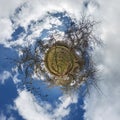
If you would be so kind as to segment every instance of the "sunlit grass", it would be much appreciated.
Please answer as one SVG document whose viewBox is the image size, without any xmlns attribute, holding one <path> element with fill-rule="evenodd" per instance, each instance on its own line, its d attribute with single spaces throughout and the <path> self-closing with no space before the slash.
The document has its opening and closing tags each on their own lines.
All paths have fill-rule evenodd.
<svg viewBox="0 0 120 120">
<path fill-rule="evenodd" d="M 71 73 L 76 69 L 74 68 L 78 67 L 78 60 L 76 56 L 75 52 L 72 52 L 74 51 L 70 49 L 70 48 L 60 44 L 56 44 L 54 45 L 50 48 L 49 49 L 46 54 L 45 57 L 45 65 L 49 72 L 57 76 L 59 76 L 64 77 L 62 76 L 69 74 L 67 73 Z"/>
</svg>

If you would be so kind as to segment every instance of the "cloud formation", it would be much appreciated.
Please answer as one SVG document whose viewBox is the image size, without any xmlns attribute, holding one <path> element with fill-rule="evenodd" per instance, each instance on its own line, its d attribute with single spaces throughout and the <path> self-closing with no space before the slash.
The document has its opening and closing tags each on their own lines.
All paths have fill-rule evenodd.
<svg viewBox="0 0 120 120">
<path fill-rule="evenodd" d="M 98 12 L 94 11 L 94 15 L 100 19 L 102 19 L 101 28 L 100 26 L 101 36 L 105 45 L 104 46 L 104 47 L 96 49 L 96 50 L 94 53 L 94 59 L 99 70 L 97 74 L 99 76 L 97 80 L 98 80 L 98 85 L 102 92 L 102 94 L 99 94 L 98 91 L 95 90 L 95 88 L 92 88 L 90 92 L 91 92 L 90 97 L 86 96 L 85 103 L 85 109 L 86 111 L 84 117 L 85 115 L 85 120 L 108 120 L 106 119 L 113 120 L 119 120 L 120 118 L 120 101 L 119 103 L 120 97 L 120 74 L 119 70 L 120 66 L 119 62 L 120 58 L 119 50 L 120 50 L 119 45 L 120 47 L 120 43 L 119 39 L 120 37 L 119 30 L 120 32 L 119 23 L 120 17 L 119 2 L 118 0 L 112 1 L 114 0 L 109 1 L 105 1 L 101 0 L 96 2 L 100 5 L 99 9 L 96 11 Z"/>
<path fill-rule="evenodd" d="M 69 115 L 70 109 L 69 105 L 75 103 L 77 103 L 78 97 L 77 95 L 72 95 L 74 96 L 73 99 L 69 96 L 68 95 L 64 95 L 59 98 L 60 103 L 56 103 L 57 105 L 56 109 L 55 107 L 54 109 L 49 103 L 42 101 L 39 103 L 38 103 L 33 95 L 29 92 L 25 90 L 22 91 L 20 91 L 19 94 L 18 98 L 14 101 L 15 103 L 15 105 L 20 115 L 22 115 L 23 118 L 27 120 L 56 120 L 54 119 L 59 120 L 63 120 L 61 119 L 68 115 Z"/>
<path fill-rule="evenodd" d="M 112 0 L 108 1 L 100 0 L 83 0 L 85 1 L 77 0 L 76 1 L 70 0 L 50 0 L 52 1 L 46 0 L 47 1 L 39 0 L 33 0 L 35 1 L 27 0 L 11 0 L 10 2 L 8 0 L 0 0 L 0 39 L 0 44 L 4 44 L 6 47 L 10 47 L 12 45 L 25 45 L 25 39 L 30 42 L 37 36 L 39 36 L 40 32 L 45 28 L 50 28 L 50 19 L 46 19 L 44 24 L 37 24 L 31 27 L 32 34 L 26 37 L 26 33 L 29 25 L 32 21 L 36 21 L 39 19 L 43 18 L 48 11 L 66 11 L 74 17 L 78 19 L 80 18 L 80 14 L 83 8 L 87 14 L 94 16 L 96 20 L 97 19 L 102 21 L 101 25 L 99 28 L 99 32 L 105 44 L 105 46 L 101 48 L 97 48 L 93 53 L 93 57 L 99 70 L 97 74 L 101 78 L 98 78 L 99 84 L 99 88 L 102 90 L 103 94 L 101 95 L 97 92 L 93 86 L 90 92 L 91 92 L 90 97 L 86 96 L 84 109 L 86 111 L 84 116 L 85 120 L 119 120 L 120 116 L 120 102 L 119 104 L 120 96 L 120 86 L 119 88 L 120 81 L 120 77 L 119 70 L 120 66 L 119 62 L 120 58 L 119 49 L 120 44 L 119 40 L 120 36 L 119 32 L 120 30 L 119 25 L 120 15 L 119 0 Z M 53 120 L 55 117 L 58 120 L 69 114 L 70 110 L 69 105 L 73 103 L 77 103 L 77 95 L 73 96 L 76 98 L 72 101 L 68 96 L 62 96 L 60 99 L 61 103 L 53 110 L 52 106 L 49 104 L 41 101 L 39 105 L 35 99 L 34 96 L 25 90 L 20 92 L 18 97 L 15 101 L 16 108 L 17 108 L 19 113 L 27 120 L 36 120 L 40 118 L 47 120 Z M 11 37 L 13 32 L 20 26 L 24 27 L 25 32 L 20 35 L 16 41 L 8 41 L 13 38 Z M 0 75 L 2 79 L 1 81 L 3 84 L 5 80 L 10 77 L 10 74 L 7 70 Z M 6 119 L 5 115 L 1 114 L 0 116 L 2 120 Z M 19 12 L 15 12 L 16 8 L 20 8 Z M 56 21 L 55 21 L 57 25 L 61 21 Z M 51 18 L 51 21 L 56 20 Z M 84 1 L 85 6 L 82 5 Z M 9 5 L 5 3 L 9 2 L 9 4 Z M 12 23 L 14 20 L 14 24 Z"/>
</svg>

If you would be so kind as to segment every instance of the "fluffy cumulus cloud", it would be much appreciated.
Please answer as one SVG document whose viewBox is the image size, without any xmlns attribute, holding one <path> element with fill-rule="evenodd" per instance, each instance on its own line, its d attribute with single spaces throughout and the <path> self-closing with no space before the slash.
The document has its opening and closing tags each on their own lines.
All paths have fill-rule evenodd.
<svg viewBox="0 0 120 120">
<path fill-rule="evenodd" d="M 96 16 L 100 19 L 102 19 L 101 27 L 100 29 L 102 38 L 104 43 L 104 47 L 96 49 L 96 50 L 94 53 L 94 59 L 99 70 L 97 74 L 99 76 L 98 79 L 98 87 L 101 89 L 102 93 L 103 94 L 99 94 L 93 87 L 91 90 L 91 94 L 88 98 L 88 96 L 86 96 L 85 103 L 85 109 L 86 111 L 84 116 L 86 120 L 119 120 L 120 118 L 120 101 L 119 103 L 120 97 L 120 69 L 119 71 L 120 66 L 119 62 L 120 58 L 119 49 L 120 51 L 119 45 L 120 47 L 120 43 L 119 39 L 120 37 L 119 30 L 120 32 L 119 23 L 120 17 L 119 2 L 120 4 L 119 0 L 115 0 L 115 1 L 112 0 L 108 1 L 98 0 L 97 3 L 99 4 L 99 8 L 96 14 L 96 11 L 94 11 L 94 15 Z M 91 5 L 94 6 L 92 3 Z M 90 8 L 92 6 L 89 6 L 89 7 Z"/>
<path fill-rule="evenodd" d="M 7 1 L 9 0 L 0 0 L 0 4 L 1 2 L 0 7 L 0 18 L 7 18 L 12 14 L 14 13 L 14 10 L 24 2 L 26 1 L 24 0 L 16 0 L 18 1 L 14 0 L 11 0 L 11 2 Z M 9 2 L 9 4 L 7 3 Z"/>
<path fill-rule="evenodd" d="M 60 102 L 59 104 L 57 103 L 56 102 L 57 106 L 58 107 L 54 108 L 49 104 L 49 103 L 41 101 L 42 102 L 38 103 L 33 95 L 29 92 L 25 90 L 21 91 L 20 90 L 18 98 L 14 101 L 15 103 L 15 105 L 20 115 L 22 115 L 23 118 L 27 120 L 53 120 L 57 119 L 58 120 L 63 120 L 61 119 L 65 117 L 65 116 L 69 114 L 70 110 L 69 106 L 70 104 L 77 103 L 78 97 L 77 99 L 77 95 L 74 95 L 74 96 L 73 100 L 70 96 L 64 95 L 59 98 Z"/>
</svg>

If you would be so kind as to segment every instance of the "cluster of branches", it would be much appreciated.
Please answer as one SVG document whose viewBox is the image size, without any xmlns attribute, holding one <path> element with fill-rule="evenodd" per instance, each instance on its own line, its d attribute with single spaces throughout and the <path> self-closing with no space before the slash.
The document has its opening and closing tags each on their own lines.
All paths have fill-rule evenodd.
<svg viewBox="0 0 120 120">
<path fill-rule="evenodd" d="M 71 76 L 72 81 L 76 80 L 75 81 L 75 83 L 71 88 L 71 85 L 69 83 L 62 87 L 66 90 L 68 90 L 79 87 L 79 86 L 82 82 L 86 82 L 84 83 L 88 84 L 87 79 L 91 78 L 89 77 L 93 78 L 93 82 L 95 83 L 94 75 L 96 71 L 94 65 L 90 56 L 89 55 L 88 51 L 87 51 L 89 47 L 91 42 L 99 44 L 100 43 L 100 39 L 97 38 L 94 34 L 94 26 L 98 23 L 94 21 L 92 21 L 83 16 L 81 20 L 77 23 L 76 21 L 68 21 L 69 26 L 65 32 L 65 34 L 64 38 L 62 42 L 63 42 L 69 45 L 71 49 L 73 49 L 81 54 L 82 60 L 83 58 L 85 62 L 82 70 L 80 69 L 79 71 L 72 75 Z M 23 49 L 21 50 L 23 54 L 21 57 L 21 58 L 18 63 L 18 66 L 23 66 L 24 68 L 25 77 L 28 78 L 28 77 L 31 78 L 34 73 L 40 78 L 41 78 L 41 75 L 44 75 L 46 79 L 51 85 L 55 85 L 55 80 L 48 75 L 44 68 L 44 57 L 46 50 L 50 48 L 53 44 L 55 44 L 57 40 L 51 35 L 47 42 L 43 40 L 38 40 L 34 46 L 29 46 L 25 48 L 21 48 Z"/>
<path fill-rule="evenodd" d="M 72 89 L 75 88 L 79 87 L 80 84 L 85 83 L 87 87 L 86 86 L 87 92 L 88 94 L 89 92 L 89 87 L 91 84 L 95 86 L 98 90 L 99 89 L 97 85 L 97 80 L 96 82 L 95 74 L 97 70 L 94 65 L 94 62 L 93 62 L 88 50 L 91 44 L 95 45 L 99 45 L 102 44 L 102 43 L 99 37 L 95 36 L 94 31 L 95 33 L 94 28 L 98 22 L 94 21 L 94 20 L 92 21 L 88 18 L 86 16 L 82 16 L 80 21 L 78 22 L 74 20 L 68 21 L 67 24 L 69 24 L 69 28 L 68 26 L 67 29 L 65 33 L 65 39 L 66 43 L 69 43 L 70 47 L 76 51 L 77 51 L 82 54 L 81 55 L 85 62 L 83 70 L 79 69 L 81 70 L 75 74 L 72 75 L 73 81 L 73 83 L 75 79 L 75 83 L 72 87 Z M 69 84 L 66 88 L 69 89 L 71 88 Z M 91 82 L 88 82 L 89 81 Z"/>
<path fill-rule="evenodd" d="M 89 20 L 91 19 L 86 17 L 87 16 L 82 16 L 80 21 L 78 22 L 74 20 L 69 21 L 65 24 L 69 24 L 69 26 L 66 31 L 65 34 L 65 38 L 70 41 L 70 43 L 71 47 L 76 49 L 82 52 L 83 53 L 86 49 L 87 48 L 88 48 L 91 43 L 96 44 L 101 44 L 101 42 L 100 37 L 99 39 L 96 35 L 95 37 L 94 31 L 94 27 L 99 23 L 93 20 Z"/>
</svg>

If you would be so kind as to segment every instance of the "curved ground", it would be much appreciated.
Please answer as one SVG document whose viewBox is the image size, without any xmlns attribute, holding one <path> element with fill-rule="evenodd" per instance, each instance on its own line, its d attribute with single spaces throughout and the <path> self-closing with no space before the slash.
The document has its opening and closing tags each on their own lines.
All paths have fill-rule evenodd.
<svg viewBox="0 0 120 120">
<path fill-rule="evenodd" d="M 77 59 L 75 53 L 72 51 L 71 51 L 69 47 L 62 45 L 53 45 L 47 52 L 45 58 L 45 65 L 49 72 L 57 76 L 63 76 L 71 72 L 72 72 L 76 65 Z"/>
</svg>

